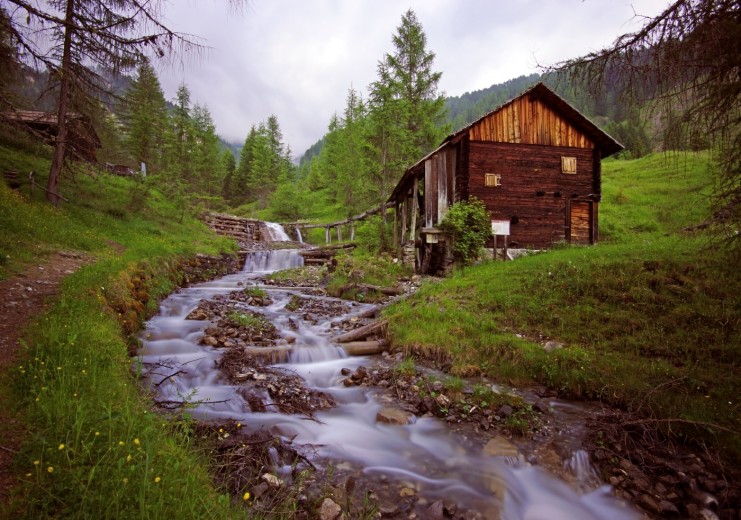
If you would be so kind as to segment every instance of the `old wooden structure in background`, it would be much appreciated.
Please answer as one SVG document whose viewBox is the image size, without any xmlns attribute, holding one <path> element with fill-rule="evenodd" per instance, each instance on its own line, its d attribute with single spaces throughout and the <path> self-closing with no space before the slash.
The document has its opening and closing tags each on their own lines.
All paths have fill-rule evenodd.
<svg viewBox="0 0 741 520">
<path fill-rule="evenodd" d="M 102 147 L 101 141 L 89 117 L 76 113 L 71 113 L 67 115 L 69 124 L 68 131 L 68 145 L 69 157 L 74 160 L 94 163 L 97 162 L 96 153 L 98 149 Z M 22 128 L 42 139 L 45 143 L 53 146 L 56 139 L 58 128 L 56 113 L 24 110 L 1 112 L 0 117 L 9 123 Z"/>
<path fill-rule="evenodd" d="M 396 207 L 397 243 L 407 263 L 414 263 L 419 272 L 445 274 L 452 262 L 449 239 L 438 227 L 451 204 L 474 196 L 484 202 L 493 222 L 509 228 L 509 247 L 543 249 L 559 242 L 594 245 L 598 238 L 598 205 L 601 195 L 601 159 L 622 150 L 621 145 L 542 83 L 538 83 L 519 96 L 507 102 L 468 126 L 446 137 L 439 147 L 406 170 L 388 200 Z"/>
</svg>

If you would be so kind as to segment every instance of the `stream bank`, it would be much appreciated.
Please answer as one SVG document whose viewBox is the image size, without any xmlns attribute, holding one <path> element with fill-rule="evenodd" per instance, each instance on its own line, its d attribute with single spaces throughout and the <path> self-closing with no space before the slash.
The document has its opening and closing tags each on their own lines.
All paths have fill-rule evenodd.
<svg viewBox="0 0 741 520">
<path fill-rule="evenodd" d="M 261 264 L 260 270 L 232 275 L 175 294 L 163 303 L 160 315 L 149 322 L 139 354 L 156 399 L 165 409 L 186 406 L 202 437 L 211 440 L 221 482 L 236 496 L 248 496 L 249 507 L 280 516 L 277 504 L 292 504 L 291 515 L 309 518 L 361 517 L 434 518 L 521 518 L 547 507 L 551 518 L 637 517 L 637 513 L 614 500 L 600 483 L 580 447 L 587 430 L 584 424 L 594 410 L 547 398 L 530 405 L 509 396 L 510 392 L 484 380 L 447 383 L 448 376 L 408 364 L 394 356 L 347 358 L 328 338 L 365 322 L 359 316 L 369 305 L 323 297 L 320 288 L 294 288 L 269 286 L 265 277 L 277 267 Z M 266 359 L 254 351 L 282 349 L 290 352 Z M 510 402 L 489 403 L 481 410 L 482 401 L 495 395 Z"/>
</svg>

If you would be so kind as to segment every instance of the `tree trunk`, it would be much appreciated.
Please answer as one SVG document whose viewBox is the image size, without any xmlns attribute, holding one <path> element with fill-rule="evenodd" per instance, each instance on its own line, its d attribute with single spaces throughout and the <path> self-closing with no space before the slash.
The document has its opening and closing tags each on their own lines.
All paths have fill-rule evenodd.
<svg viewBox="0 0 741 520">
<path fill-rule="evenodd" d="M 47 200 L 55 206 L 59 205 L 60 197 L 58 191 L 59 180 L 65 161 L 67 137 L 67 117 L 70 95 L 71 55 L 72 33 L 73 15 L 75 7 L 75 0 L 67 0 L 65 19 L 65 32 L 61 67 L 59 71 L 60 77 L 60 95 L 57 119 L 57 131 L 54 155 L 50 170 L 47 188 Z"/>
</svg>

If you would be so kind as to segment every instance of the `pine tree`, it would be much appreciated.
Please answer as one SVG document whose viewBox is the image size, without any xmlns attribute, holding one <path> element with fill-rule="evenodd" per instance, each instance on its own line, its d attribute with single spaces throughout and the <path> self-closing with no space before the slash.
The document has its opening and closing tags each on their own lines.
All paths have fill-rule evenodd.
<svg viewBox="0 0 741 520">
<path fill-rule="evenodd" d="M 193 168 L 193 176 L 192 187 L 199 193 L 215 196 L 218 194 L 223 183 L 223 179 L 220 174 L 218 137 L 215 132 L 215 127 L 210 113 L 207 107 L 196 104 L 192 112 L 192 126 L 194 135 Z"/>
<path fill-rule="evenodd" d="M 385 55 L 378 65 L 378 78 L 370 87 L 371 142 L 374 150 L 375 167 L 380 199 L 385 200 L 405 168 L 435 147 L 447 131 L 443 126 L 444 108 L 444 98 L 437 88 L 442 73 L 432 71 L 435 54 L 426 49 L 427 42 L 425 33 L 414 12 L 410 9 L 402 17 L 401 23 L 393 37 L 394 53 Z"/>
<path fill-rule="evenodd" d="M 233 199 L 232 192 L 232 186 L 235 181 L 236 165 L 236 160 L 232 151 L 227 149 L 222 152 L 220 160 L 223 181 L 222 186 L 222 196 L 227 202 L 232 203 Z"/>
<path fill-rule="evenodd" d="M 69 114 L 75 111 L 90 115 L 89 107 L 101 96 L 110 93 L 104 80 L 96 70 L 96 66 L 114 73 L 129 71 L 136 67 L 145 55 L 152 54 L 163 57 L 183 51 L 199 48 L 199 44 L 191 37 L 175 32 L 161 22 L 163 3 L 138 0 L 53 0 L 46 2 L 34 2 L 27 0 L 7 0 L 14 6 L 9 21 L 14 40 L 23 51 L 27 58 L 45 67 L 58 88 L 57 119 L 57 132 L 47 188 L 47 199 L 56 206 L 59 202 L 58 184 L 67 156 Z"/>
<path fill-rule="evenodd" d="M 239 161 L 232 184 L 231 199 L 233 204 L 238 205 L 255 199 L 255 194 L 250 191 L 252 187 L 252 160 L 254 156 L 254 151 L 258 133 L 256 128 L 253 124 L 246 138 L 241 151 Z"/>
<path fill-rule="evenodd" d="M 164 143 L 167 120 L 166 102 L 157 76 L 150 62 L 146 60 L 140 64 L 135 78 L 125 96 L 122 112 L 122 118 L 125 129 L 125 145 L 129 153 L 137 164 L 146 163 L 148 174 L 156 174 L 161 170 L 162 156 L 162 150 Z"/>
</svg>

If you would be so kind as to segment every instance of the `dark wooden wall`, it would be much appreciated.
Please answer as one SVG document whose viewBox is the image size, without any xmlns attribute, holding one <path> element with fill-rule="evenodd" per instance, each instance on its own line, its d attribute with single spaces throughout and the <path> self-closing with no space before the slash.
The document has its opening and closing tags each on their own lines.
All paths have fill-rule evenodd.
<svg viewBox="0 0 741 520">
<path fill-rule="evenodd" d="M 599 180 L 595 181 L 599 160 L 595 158 L 596 151 L 589 148 L 564 147 L 470 141 L 468 167 L 468 194 L 484 201 L 491 214 L 492 220 L 511 220 L 509 243 L 511 247 L 546 248 L 561 240 L 569 240 L 571 236 L 570 228 L 572 221 L 570 213 L 572 202 L 577 210 L 575 221 L 578 225 L 575 237 L 582 243 L 591 243 L 596 231 L 592 215 L 596 216 L 596 202 L 599 198 Z M 577 174 L 562 174 L 561 156 L 577 157 Z M 485 173 L 501 174 L 501 187 L 485 187 L 484 180 Z"/>
</svg>

